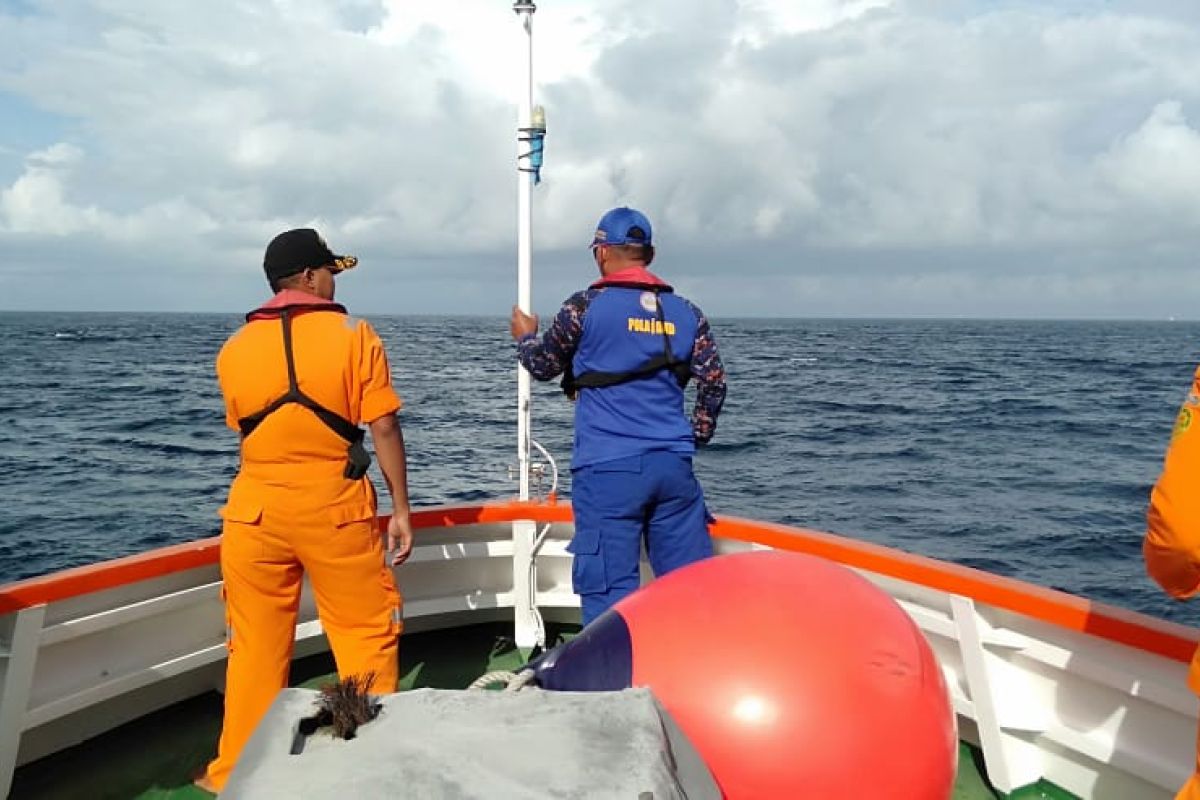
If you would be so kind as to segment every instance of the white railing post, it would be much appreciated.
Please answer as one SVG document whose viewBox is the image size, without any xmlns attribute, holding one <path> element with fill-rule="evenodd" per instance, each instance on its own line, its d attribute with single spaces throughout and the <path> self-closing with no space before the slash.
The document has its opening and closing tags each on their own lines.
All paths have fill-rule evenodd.
<svg viewBox="0 0 1200 800">
<path fill-rule="evenodd" d="M 535 588 L 530 581 L 530 566 L 533 559 L 532 547 L 537 528 L 535 521 L 521 520 L 513 523 L 513 569 L 514 637 L 517 648 L 528 650 L 539 644 L 537 619 L 535 615 L 536 601 Z"/>
<path fill-rule="evenodd" d="M 991 784 L 1006 794 L 1043 778 L 1044 766 L 1037 748 L 1005 731 L 1002 719 L 1001 701 L 989 662 L 994 656 L 985 649 L 982 630 L 986 623 L 980 618 L 971 599 L 956 595 L 950 597 L 952 615 L 962 659 L 967 693 L 974 708 L 980 741 Z"/>
<path fill-rule="evenodd" d="M 32 686 L 40 636 L 45 618 L 45 604 L 19 610 L 0 619 L 0 796 L 7 796 L 11 787 Z"/>
</svg>

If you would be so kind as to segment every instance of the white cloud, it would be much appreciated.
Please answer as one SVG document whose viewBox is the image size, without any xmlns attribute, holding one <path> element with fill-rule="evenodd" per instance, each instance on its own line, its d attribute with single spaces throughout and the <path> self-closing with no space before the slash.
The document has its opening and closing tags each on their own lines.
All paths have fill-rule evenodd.
<svg viewBox="0 0 1200 800">
<path fill-rule="evenodd" d="M 179 197 L 157 201 L 124 215 L 108 212 L 94 205 L 75 205 L 68 197 L 75 184 L 75 172 L 86 156 L 80 148 L 66 143 L 56 143 L 50 147 L 29 155 L 22 175 L 8 188 L 0 192 L 0 234 L 58 237 L 85 235 L 120 242 L 136 247 L 154 239 L 159 232 L 185 226 L 194 233 L 205 233 L 215 228 L 214 220 Z"/>
<path fill-rule="evenodd" d="M 841 23 L 855 19 L 873 10 L 887 8 L 893 5 L 892 0 L 810 0 L 800 3 L 789 0 L 744 0 L 740 5 L 737 24 L 733 34 L 734 45 L 763 46 L 779 36 L 825 30 Z"/>
<path fill-rule="evenodd" d="M 1200 132 L 1187 122 L 1180 102 L 1171 100 L 1158 104 L 1143 123 L 1134 131 L 1121 139 L 1099 159 L 1100 168 L 1112 185 L 1130 204 L 1154 213 L 1155 218 L 1165 221 L 1168 229 L 1182 222 L 1194 224 L 1200 223 Z"/>
<path fill-rule="evenodd" d="M 58 143 L 29 155 L 24 173 L 11 186 L 0 193 L 0 209 L 6 230 L 15 233 L 39 232 L 60 235 L 74 233 L 94 226 L 103 215 L 95 208 L 83 209 L 72 207 L 64 200 L 63 180 L 73 163 L 78 162 L 83 155 L 79 148 L 69 144 Z"/>
<path fill-rule="evenodd" d="M 537 95 L 549 113 L 545 180 L 536 192 L 537 249 L 547 264 L 578 258 L 596 217 L 610 204 L 631 203 L 647 210 L 655 221 L 665 265 L 692 279 L 719 274 L 736 258 L 740 274 L 795 276 L 762 302 L 792 309 L 788 292 L 846 293 L 831 304 L 852 310 L 857 293 L 841 275 L 885 275 L 897 308 L 936 296 L 957 302 L 929 285 L 979 287 L 1018 306 L 1030 287 L 973 266 L 1011 257 L 1017 275 L 1042 275 L 1048 288 L 1073 281 L 1099 303 L 1126 280 L 1130 263 L 1153 251 L 1165 306 L 1180 296 L 1169 276 L 1186 265 L 1197 242 L 1200 134 L 1190 121 L 1200 103 L 1200 28 L 1168 7 L 1119 3 L 1055 7 L 1023 2 L 942 5 L 918 0 L 661 0 L 657 3 L 544 0 L 535 16 Z M 0 133 L 0 154 L 16 177 L 0 188 L 0 247 L 20 256 L 0 264 L 19 270 L 33 259 L 69 273 L 71 253 L 97 251 L 140 276 L 203 268 L 250 280 L 266 239 L 286 226 L 317 224 L 335 246 L 386 262 L 389 279 L 441 271 L 485 279 L 483 264 L 510 264 L 515 235 L 514 129 L 522 34 L 508 2 L 457 0 L 452 14 L 442 5 L 390 0 L 180 4 L 81 0 L 1 17 L 0 88 L 65 121 L 51 138 L 22 154 Z M 456 286 L 411 310 L 454 309 Z M 1072 297 L 1047 290 L 1068 314 Z M 363 270 L 364 287 L 384 277 Z"/>
</svg>

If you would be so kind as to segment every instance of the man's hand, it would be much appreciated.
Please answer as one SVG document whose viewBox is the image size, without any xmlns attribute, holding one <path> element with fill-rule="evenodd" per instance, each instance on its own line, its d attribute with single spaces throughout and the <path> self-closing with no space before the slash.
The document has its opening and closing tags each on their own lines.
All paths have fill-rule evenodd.
<svg viewBox="0 0 1200 800">
<path fill-rule="evenodd" d="M 530 315 L 526 314 L 517 306 L 513 306 L 510 324 L 510 331 L 513 339 L 518 340 L 527 335 L 532 334 L 536 334 L 538 329 L 538 319 L 536 315 Z"/>
<path fill-rule="evenodd" d="M 391 566 L 396 566 L 405 561 L 411 552 L 413 536 L 408 510 L 410 506 L 407 484 L 407 466 L 403 434 L 394 411 L 369 422 L 369 426 L 379 464 L 389 491 L 393 513 L 389 519 L 385 535 L 385 542 Z"/>
<path fill-rule="evenodd" d="M 389 520 L 386 535 L 386 546 L 388 553 L 391 553 L 390 566 L 396 566 L 405 562 L 411 553 L 413 544 L 413 534 L 408 511 L 397 511 L 392 514 Z"/>
</svg>

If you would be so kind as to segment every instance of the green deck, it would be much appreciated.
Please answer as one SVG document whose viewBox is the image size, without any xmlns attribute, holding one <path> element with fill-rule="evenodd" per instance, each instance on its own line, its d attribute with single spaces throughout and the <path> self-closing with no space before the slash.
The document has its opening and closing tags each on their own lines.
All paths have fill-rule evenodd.
<svg viewBox="0 0 1200 800">
<path fill-rule="evenodd" d="M 85 744 L 30 764 L 17 771 L 10 797 L 55 800 L 128 800 L 206 800 L 212 796 L 191 786 L 191 779 L 213 755 L 220 725 L 221 697 L 214 692 L 175 705 L 126 725 Z M 404 636 L 401 648 L 401 687 L 461 688 L 490 670 L 514 670 L 524 662 L 505 634 L 512 625 L 486 624 Z M 964 744 L 960 746 L 959 770 L 953 800 L 995 800 L 1003 796 L 988 787 L 977 751 Z M 329 681 L 333 672 L 332 658 L 325 653 L 293 664 L 292 685 L 316 687 Z M 1038 785 L 1013 793 L 1010 800 L 1070 800 L 1073 796 L 1054 787 Z M 548 636 L 570 636 L 575 629 L 549 626 Z"/>
</svg>

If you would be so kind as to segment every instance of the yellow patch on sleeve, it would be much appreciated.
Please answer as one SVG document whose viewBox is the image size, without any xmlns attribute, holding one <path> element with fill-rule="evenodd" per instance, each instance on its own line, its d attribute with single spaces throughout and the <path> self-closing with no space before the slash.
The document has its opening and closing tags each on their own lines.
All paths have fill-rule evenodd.
<svg viewBox="0 0 1200 800">
<path fill-rule="evenodd" d="M 1173 437 L 1177 437 L 1187 432 L 1191 427 L 1194 415 L 1193 409 L 1189 406 L 1186 406 L 1181 409 L 1174 426 Z"/>
</svg>

